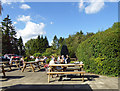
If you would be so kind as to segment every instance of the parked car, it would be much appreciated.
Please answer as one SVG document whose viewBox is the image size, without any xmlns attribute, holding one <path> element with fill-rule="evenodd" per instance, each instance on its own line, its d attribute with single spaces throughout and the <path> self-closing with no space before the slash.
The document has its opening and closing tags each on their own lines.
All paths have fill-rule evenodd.
<svg viewBox="0 0 120 91">
<path fill-rule="evenodd" d="M 3 57 L 5 56 L 0 56 L 0 61 L 10 61 L 10 59 L 6 58 Z"/>
<path fill-rule="evenodd" d="M 15 54 L 6 54 L 5 53 L 4 58 L 10 59 L 13 55 L 13 59 L 15 60 L 19 60 L 20 58 L 21 57 Z"/>
</svg>

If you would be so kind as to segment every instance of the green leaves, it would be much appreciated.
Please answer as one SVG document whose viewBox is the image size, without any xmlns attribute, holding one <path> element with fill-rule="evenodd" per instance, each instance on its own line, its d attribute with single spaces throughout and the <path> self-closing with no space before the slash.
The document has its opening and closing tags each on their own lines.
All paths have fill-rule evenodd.
<svg viewBox="0 0 120 91">
<path fill-rule="evenodd" d="M 116 23 L 115 22 L 111 29 L 110 28 L 104 31 L 100 32 L 97 33 L 88 39 L 79 44 L 79 46 L 78 46 L 76 54 L 79 61 L 83 61 L 85 65 L 85 70 L 89 71 L 90 72 L 94 72 L 92 73 L 107 75 L 118 76 L 118 62 L 120 59 L 119 52 L 120 54 L 120 45 L 119 47 L 120 42 L 118 36 L 118 31 L 119 33 L 118 26 L 120 26 L 120 24 Z"/>
</svg>

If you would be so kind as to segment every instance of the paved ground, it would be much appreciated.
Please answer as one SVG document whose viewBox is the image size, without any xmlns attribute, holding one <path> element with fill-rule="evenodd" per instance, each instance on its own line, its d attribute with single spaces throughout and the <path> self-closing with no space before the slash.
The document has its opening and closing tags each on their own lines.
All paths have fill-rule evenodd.
<svg viewBox="0 0 120 91">
<path fill-rule="evenodd" d="M 35 72 L 31 72 L 31 69 L 25 69 L 25 71 L 24 72 L 20 72 L 22 71 L 15 68 L 12 69 L 14 70 L 6 72 L 7 77 L 3 78 L 0 78 L 1 85 L 0 86 L 2 89 L 8 91 L 6 90 L 15 89 L 27 89 L 31 90 L 36 89 L 45 89 L 43 90 L 48 89 L 48 90 L 53 89 L 80 89 L 89 91 L 100 90 L 111 91 L 109 90 L 113 91 L 115 91 L 113 90 L 118 91 L 117 88 L 118 90 L 118 78 L 116 77 L 111 77 L 103 76 L 92 74 L 90 74 L 86 73 L 85 76 L 85 82 L 82 82 L 82 80 L 79 75 L 69 75 L 67 76 L 72 78 L 67 80 L 65 78 L 64 80 L 65 76 L 62 81 L 58 81 L 59 77 L 54 76 L 54 78 L 50 78 L 50 83 L 48 83 L 47 79 L 47 75 L 44 69 L 38 70 L 37 68 Z M 2 75 L 0 72 L 0 77 L 2 77 Z"/>
</svg>

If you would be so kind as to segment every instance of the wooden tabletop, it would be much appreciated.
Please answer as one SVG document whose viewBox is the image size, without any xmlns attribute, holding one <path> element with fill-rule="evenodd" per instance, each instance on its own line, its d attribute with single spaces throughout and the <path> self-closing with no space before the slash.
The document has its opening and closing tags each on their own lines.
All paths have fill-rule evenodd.
<svg viewBox="0 0 120 91">
<path fill-rule="evenodd" d="M 1 64 L 9 63 L 9 61 L 0 61 L 0 65 Z"/>
<path fill-rule="evenodd" d="M 83 66 L 85 64 L 51 64 L 48 66 Z"/>
<path fill-rule="evenodd" d="M 41 60 L 37 61 L 32 61 L 26 62 L 26 61 L 23 63 L 28 63 L 28 64 L 40 62 L 44 62 Z"/>
</svg>

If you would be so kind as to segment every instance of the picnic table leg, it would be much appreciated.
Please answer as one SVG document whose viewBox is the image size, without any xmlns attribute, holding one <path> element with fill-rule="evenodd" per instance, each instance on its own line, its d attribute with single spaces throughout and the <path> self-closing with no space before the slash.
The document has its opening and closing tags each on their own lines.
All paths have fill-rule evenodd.
<svg viewBox="0 0 120 91">
<path fill-rule="evenodd" d="M 50 74 L 48 74 L 48 84 L 50 81 Z"/>
<path fill-rule="evenodd" d="M 2 66 L 2 72 L 5 78 L 6 75 L 5 74 L 4 66 Z"/>
<path fill-rule="evenodd" d="M 51 67 L 51 73 L 52 71 L 53 67 L 52 69 Z M 53 79 L 53 74 L 52 77 Z"/>
<path fill-rule="evenodd" d="M 82 76 L 82 80 L 84 83 L 84 72 Z"/>
<path fill-rule="evenodd" d="M 26 67 L 26 62 L 23 67 L 22 72 L 23 72 Z"/>
<path fill-rule="evenodd" d="M 33 71 L 34 73 L 35 71 L 33 65 L 30 63 L 31 67 Z"/>
<path fill-rule="evenodd" d="M 12 65 L 10 63 L 9 68 L 11 70 L 12 70 L 11 67 Z"/>
<path fill-rule="evenodd" d="M 19 68 L 17 61 L 15 61 L 15 65 L 16 63 L 17 68 Z"/>
<path fill-rule="evenodd" d="M 40 70 L 41 70 L 38 62 L 37 65 L 39 69 Z"/>
</svg>

